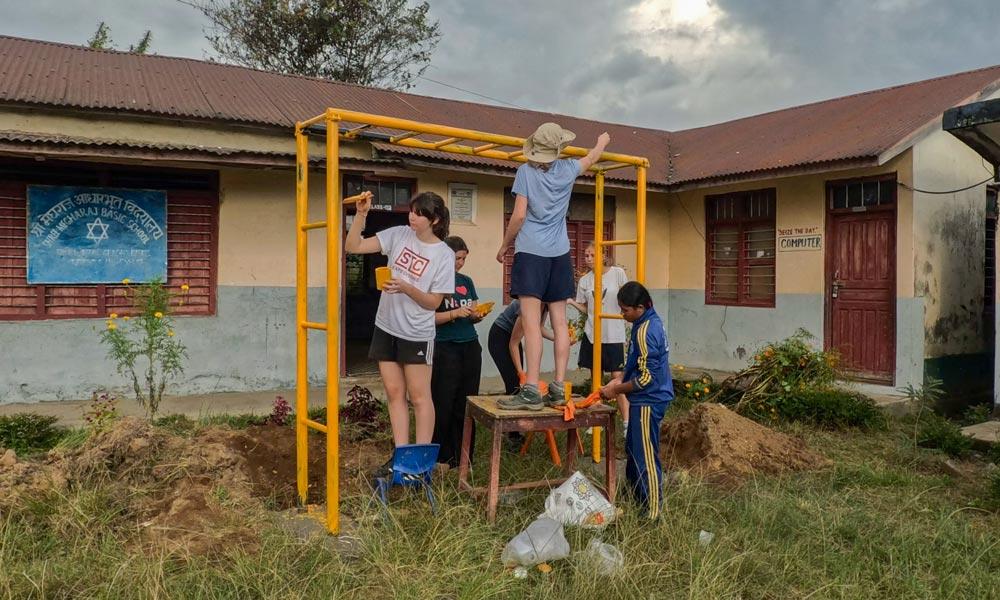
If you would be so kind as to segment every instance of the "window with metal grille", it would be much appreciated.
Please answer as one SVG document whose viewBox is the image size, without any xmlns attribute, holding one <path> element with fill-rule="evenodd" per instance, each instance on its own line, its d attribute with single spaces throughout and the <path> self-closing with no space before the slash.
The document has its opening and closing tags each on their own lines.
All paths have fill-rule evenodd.
<svg viewBox="0 0 1000 600">
<path fill-rule="evenodd" d="M 775 300 L 775 228 L 776 198 L 775 189 L 767 189 L 718 195 L 706 196 L 706 303 L 727 305 L 773 307 Z"/>
<path fill-rule="evenodd" d="M 0 320 L 19 320 L 103 317 L 112 312 L 124 312 L 129 305 L 124 286 L 112 284 L 82 285 L 28 285 L 27 280 L 27 208 L 26 189 L 29 184 L 99 185 L 109 187 L 130 187 L 167 190 L 167 286 L 178 293 L 173 310 L 178 315 L 215 315 L 217 260 L 218 203 L 217 178 L 214 172 L 180 173 L 187 176 L 172 180 L 170 170 L 160 169 L 154 174 L 126 167 L 99 169 L 68 165 L 64 168 L 56 165 L 44 167 L 30 164 L 0 164 Z M 181 284 L 187 284 L 190 290 L 179 295 Z"/>
<path fill-rule="evenodd" d="M 830 200 L 832 210 L 845 209 L 864 210 L 868 208 L 883 206 L 891 206 L 895 203 L 896 180 L 892 178 L 858 180 L 840 183 L 834 183 L 830 185 Z"/>
<path fill-rule="evenodd" d="M 998 216 L 998 186 L 987 186 L 985 230 L 983 318 L 984 329 L 987 340 L 992 340 L 995 335 L 996 279 L 996 240 Z"/>
</svg>

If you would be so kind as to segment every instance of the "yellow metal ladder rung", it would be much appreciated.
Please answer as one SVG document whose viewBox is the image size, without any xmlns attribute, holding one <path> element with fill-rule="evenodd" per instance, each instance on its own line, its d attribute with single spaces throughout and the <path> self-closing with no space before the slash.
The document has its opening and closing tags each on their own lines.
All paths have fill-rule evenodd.
<svg viewBox="0 0 1000 600">
<path fill-rule="evenodd" d="M 599 316 L 600 319 L 623 319 L 623 316 L 620 314 L 609 314 L 601 313 Z"/>
<path fill-rule="evenodd" d="M 438 149 L 450 145 L 457 142 L 462 138 L 452 137 L 444 140 L 439 141 L 433 143 L 433 148 Z"/>
<path fill-rule="evenodd" d="M 306 321 L 301 324 L 301 326 L 307 329 L 327 330 L 327 326 L 325 323 L 311 322 Z"/>
<path fill-rule="evenodd" d="M 619 169 L 625 167 L 632 167 L 633 165 L 626 163 L 616 162 L 611 163 L 603 163 L 598 166 L 603 171 L 607 171 Z"/>
<path fill-rule="evenodd" d="M 370 124 L 365 124 L 360 126 L 350 129 L 341 133 L 342 136 L 347 139 L 353 139 L 362 131 L 373 126 Z"/>
<path fill-rule="evenodd" d="M 507 156 L 508 159 L 513 159 L 523 155 L 523 150 L 520 150 L 509 153 Z"/>
<path fill-rule="evenodd" d="M 308 427 L 324 433 L 328 432 L 327 426 L 323 424 L 309 419 L 303 420 L 304 424 Z"/>
<path fill-rule="evenodd" d="M 603 247 L 608 246 L 636 245 L 639 241 L 636 239 L 628 239 L 624 240 L 603 240 L 598 244 Z"/>
<path fill-rule="evenodd" d="M 494 143 L 491 143 L 482 145 L 473 148 L 473 153 L 477 154 L 481 152 L 494 149 L 500 147 L 500 144 Z"/>
<path fill-rule="evenodd" d="M 418 136 L 419 132 L 414 131 L 410 131 L 396 136 L 391 136 L 390 140 L 391 143 L 395 143 L 401 140 L 403 140 Z"/>
<path fill-rule="evenodd" d="M 318 222 L 306 223 L 301 226 L 301 230 L 306 231 L 315 229 L 319 229 L 327 227 L 327 221 L 320 221 Z"/>
</svg>

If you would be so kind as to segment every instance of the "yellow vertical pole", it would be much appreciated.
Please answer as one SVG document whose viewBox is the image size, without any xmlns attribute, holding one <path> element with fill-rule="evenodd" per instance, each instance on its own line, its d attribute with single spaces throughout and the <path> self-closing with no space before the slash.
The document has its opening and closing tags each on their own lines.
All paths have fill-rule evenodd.
<svg viewBox="0 0 1000 600">
<path fill-rule="evenodd" d="M 598 171 L 595 176 L 595 209 L 594 218 L 595 236 L 594 287 L 593 348 L 592 357 L 592 392 L 600 389 L 602 382 L 602 322 L 601 315 L 603 311 L 603 248 L 604 237 L 603 233 L 604 215 L 604 171 Z M 600 463 L 601 437 L 602 428 L 594 427 L 593 432 L 592 458 L 595 463 Z"/>
<path fill-rule="evenodd" d="M 308 319 L 307 306 L 308 283 L 307 254 L 308 233 L 302 228 L 308 218 L 308 137 L 298 123 L 295 130 L 296 150 L 296 349 L 296 438 L 297 490 L 300 503 L 304 505 L 308 502 L 308 429 L 305 423 L 308 411 L 308 329 L 304 326 Z"/>
<path fill-rule="evenodd" d="M 341 307 L 342 218 L 343 208 L 340 201 L 339 174 L 339 120 L 332 110 L 326 112 L 326 198 L 327 232 L 327 348 L 326 391 L 327 441 L 326 479 L 327 485 L 327 528 L 333 534 L 339 534 L 339 402 L 341 327 L 340 311 Z"/>
<path fill-rule="evenodd" d="M 644 285 L 646 282 L 646 205 L 646 186 L 647 166 L 636 166 L 637 184 L 636 230 L 637 272 L 636 280 Z"/>
</svg>

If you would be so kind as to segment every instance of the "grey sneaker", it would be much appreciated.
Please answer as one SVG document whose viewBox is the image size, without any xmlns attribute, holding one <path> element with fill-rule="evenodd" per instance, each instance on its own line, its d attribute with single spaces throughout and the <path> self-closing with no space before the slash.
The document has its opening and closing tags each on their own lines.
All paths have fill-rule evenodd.
<svg viewBox="0 0 1000 600">
<path fill-rule="evenodd" d="M 525 385 L 520 388 L 515 395 L 502 398 L 497 401 L 498 408 L 509 410 L 521 410 L 538 411 L 544 409 L 544 403 L 536 387 Z"/>
<path fill-rule="evenodd" d="M 563 382 L 554 382 L 549 385 L 548 392 L 544 399 L 546 406 L 557 407 L 565 405 L 566 401 Z"/>
</svg>

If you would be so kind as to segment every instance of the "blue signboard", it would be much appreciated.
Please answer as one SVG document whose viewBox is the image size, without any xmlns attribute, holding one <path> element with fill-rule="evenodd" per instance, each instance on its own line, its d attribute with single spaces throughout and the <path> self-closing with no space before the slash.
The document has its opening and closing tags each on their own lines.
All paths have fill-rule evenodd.
<svg viewBox="0 0 1000 600">
<path fill-rule="evenodd" d="M 166 220 L 166 195 L 165 191 L 65 186 L 28 186 L 28 263 L 27 278 L 29 284 L 57 284 L 116 283 L 126 278 L 136 282 L 148 281 L 154 278 L 166 279 L 167 253 Z"/>
</svg>

